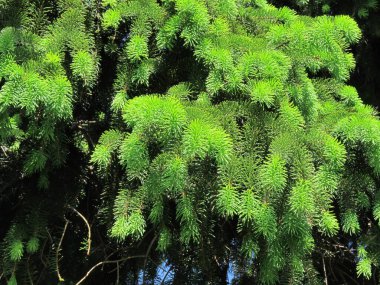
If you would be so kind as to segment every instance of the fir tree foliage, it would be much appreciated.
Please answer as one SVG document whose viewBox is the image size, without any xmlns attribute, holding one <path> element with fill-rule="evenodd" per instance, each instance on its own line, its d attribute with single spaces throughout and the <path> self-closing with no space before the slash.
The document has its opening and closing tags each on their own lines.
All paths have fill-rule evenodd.
<svg viewBox="0 0 380 285">
<path fill-rule="evenodd" d="M 87 16 L 87 7 L 79 0 L 42 3 L 44 1 L 9 1 L 1 7 L 0 56 L 0 75 L 1 79 L 0 102 L 0 145 L 8 162 L 2 165 L 2 171 L 7 169 L 9 161 L 21 161 L 22 166 L 15 169 L 20 187 L 16 192 L 22 206 L 13 219 L 3 241 L 2 261 L 1 270 L 4 277 L 9 275 L 8 284 L 22 284 L 19 273 L 24 271 L 22 266 L 28 256 L 38 255 L 41 248 L 40 238 L 46 238 L 47 219 L 44 218 L 43 201 L 22 201 L 24 197 L 35 191 L 49 191 L 49 177 L 52 172 L 64 165 L 67 151 L 67 139 L 65 132 L 72 122 L 74 105 L 79 96 L 78 88 L 86 88 L 89 93 L 97 78 L 97 58 L 95 54 L 94 40 L 88 29 Z M 32 189 L 25 190 L 23 181 L 33 178 L 37 177 Z M 4 12 L 19 9 L 19 17 Z M 55 12 L 58 16 L 53 18 Z M 10 174 L 9 181 L 13 179 Z"/>
<path fill-rule="evenodd" d="M 161 234 L 159 249 L 170 247 L 169 237 L 177 235 L 173 225 L 165 215 L 168 199 L 176 202 L 176 218 L 180 223 L 180 242 L 199 244 L 204 237 L 201 232 L 203 222 L 201 204 L 211 199 L 213 219 L 230 221 L 235 218 L 239 219 L 240 235 L 244 240 L 257 240 L 260 281 L 266 284 L 275 284 L 288 263 L 291 269 L 290 280 L 306 279 L 304 267 L 314 247 L 312 232 L 316 230 L 323 236 L 334 237 L 340 230 L 352 236 L 360 233 L 357 207 L 353 207 L 359 193 L 343 199 L 344 181 L 350 174 L 347 166 L 358 162 L 357 151 L 364 151 L 364 158 L 371 170 L 372 179 L 377 179 L 378 167 L 378 120 L 373 110 L 362 103 L 354 87 L 344 84 L 355 65 L 349 46 L 357 43 L 362 32 L 349 16 L 300 17 L 287 7 L 278 9 L 264 1 L 245 3 L 238 1 L 211 1 L 179 0 L 164 2 L 153 14 L 166 15 L 158 22 L 157 31 L 151 30 L 157 40 L 150 43 L 140 35 L 132 35 L 126 46 L 126 58 L 132 66 L 138 66 L 154 53 L 163 56 L 178 49 L 177 42 L 183 40 L 183 48 L 193 51 L 195 61 L 202 65 L 206 75 L 200 82 L 188 82 L 200 87 L 197 101 L 187 91 L 182 95 L 179 85 L 170 89 L 166 95 L 143 95 L 123 103 L 122 116 L 125 122 L 132 130 L 120 149 L 120 161 L 126 168 L 126 177 L 139 180 L 141 185 L 137 190 L 147 211 L 147 217 Z M 216 166 L 216 184 L 208 186 L 206 192 L 199 193 L 196 185 L 200 182 L 196 168 L 205 163 Z M 115 28 L 126 13 L 116 4 L 109 3 L 112 8 L 104 14 L 104 25 Z M 223 102 L 238 103 L 240 108 L 230 111 L 233 121 L 226 126 L 223 118 Z M 340 207 L 347 209 L 338 218 L 332 202 L 339 199 Z M 239 166 L 250 157 L 257 162 L 252 168 Z M 366 276 L 364 264 L 358 263 L 358 274 Z M 245 133 L 243 129 L 256 129 L 256 138 L 251 142 L 252 133 Z M 105 146 L 101 142 L 92 157 Z M 240 126 L 235 122 L 240 117 L 245 118 Z M 255 177 L 250 181 L 246 181 L 250 171 Z M 199 107 L 205 115 L 194 111 Z M 136 229 L 143 223 L 136 221 Z M 178 181 L 173 181 L 169 177 L 177 177 Z M 236 171 L 243 172 L 235 176 Z"/>
<path fill-rule="evenodd" d="M 92 102 L 89 96 L 100 96 L 108 109 L 102 125 L 103 132 L 92 150 L 92 139 L 87 143 L 92 155 L 82 149 L 85 165 L 82 170 L 92 177 L 94 166 L 104 191 L 95 205 L 101 208 L 94 221 L 107 228 L 106 243 L 136 251 L 148 236 L 154 235 L 143 265 L 137 262 L 123 273 L 126 277 L 141 270 L 154 281 L 156 271 L 150 275 L 150 252 L 154 264 L 156 260 L 172 262 L 177 280 L 199 280 L 213 284 L 224 282 L 220 274 L 231 262 L 237 280 L 242 273 L 249 281 L 264 284 L 318 284 L 323 272 L 313 256 L 325 256 L 327 246 L 336 240 L 355 239 L 355 250 L 350 262 L 355 265 L 358 277 L 371 278 L 373 269 L 380 263 L 379 246 L 380 195 L 377 189 L 380 170 L 380 123 L 376 111 L 363 103 L 354 87 L 346 84 L 355 63 L 351 48 L 361 39 L 361 30 L 350 16 L 301 16 L 287 7 L 277 8 L 263 0 L 162 0 L 102 0 L 100 7 L 92 1 L 52 1 L 55 14 L 46 9 L 41 11 L 41 24 L 32 19 L 33 13 L 26 13 L 25 19 L 17 25 L 8 25 L 0 30 L 0 73 L 2 80 L 0 95 L 0 142 L 3 150 L 22 161 L 22 179 L 38 177 L 39 191 L 50 191 L 51 170 L 64 168 L 66 147 L 81 133 L 68 130 L 77 124 L 77 109 L 92 109 L 82 102 Z M 40 239 L 46 239 L 47 220 L 35 217 L 39 209 L 23 212 L 13 221 L 4 239 L 2 269 L 10 284 L 16 284 L 21 265 L 45 250 Z M 99 66 L 108 71 L 100 59 L 100 55 L 117 62 L 111 88 L 103 88 L 104 73 Z M 72 198 L 65 197 L 62 208 L 69 209 L 89 194 L 81 191 Z M 61 249 L 53 242 L 58 256 Z M 91 130 L 84 133 L 91 138 Z M 298 1 L 301 6 L 309 1 Z"/>
</svg>

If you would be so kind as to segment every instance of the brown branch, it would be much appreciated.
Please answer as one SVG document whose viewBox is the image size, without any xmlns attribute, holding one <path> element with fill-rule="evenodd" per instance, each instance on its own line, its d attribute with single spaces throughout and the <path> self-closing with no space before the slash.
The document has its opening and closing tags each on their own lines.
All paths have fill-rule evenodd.
<svg viewBox="0 0 380 285">
<path fill-rule="evenodd" d="M 43 259 L 43 255 L 44 251 L 47 241 L 47 239 L 45 239 L 45 240 L 42 247 L 40 254 L 40 258 L 41 262 L 44 266 L 46 269 L 47 265 L 46 263 Z"/>
<path fill-rule="evenodd" d="M 142 282 L 144 285 L 145 279 L 145 270 L 149 254 L 153 245 L 157 238 L 157 236 L 156 234 L 150 243 L 145 256 L 144 264 L 143 277 Z"/>
<path fill-rule="evenodd" d="M 87 141 L 88 142 L 90 147 L 92 148 L 90 149 L 93 149 L 95 145 L 94 140 L 93 142 L 92 138 L 87 129 L 79 125 L 78 128 L 78 129 L 82 131 L 83 135 L 86 137 Z"/>
<path fill-rule="evenodd" d="M 48 238 L 45 238 L 40 254 L 40 260 L 44 267 L 43 268 L 40 272 L 39 276 L 36 282 L 36 284 L 39 284 L 39 282 L 45 272 L 48 265 L 47 264 L 43 259 L 43 256 L 47 242 L 48 242 Z M 50 254 L 50 251 L 49 252 Z"/>
<path fill-rule="evenodd" d="M 59 242 L 56 253 L 56 269 L 58 278 L 60 282 L 63 282 L 64 280 L 60 274 L 59 267 L 59 252 L 62 245 L 63 240 L 65 233 L 66 232 L 69 221 L 67 219 L 63 230 L 62 235 Z"/>
<path fill-rule="evenodd" d="M 31 285 L 34 285 L 33 279 L 31 275 L 30 268 L 30 263 L 29 265 L 30 258 L 30 254 L 27 260 L 27 272 L 29 280 Z"/>
<path fill-rule="evenodd" d="M 116 285 L 119 285 L 120 276 L 119 263 L 119 262 L 116 263 L 117 267 L 117 276 Z"/>
<path fill-rule="evenodd" d="M 80 121 L 73 122 L 71 126 L 71 128 L 76 129 L 74 128 L 83 129 L 91 125 L 99 124 L 100 123 L 99 121 L 91 120 L 78 120 Z"/>
<path fill-rule="evenodd" d="M 98 267 L 102 265 L 107 264 L 117 263 L 128 260 L 134 258 L 145 258 L 145 255 L 135 255 L 137 256 L 132 256 L 117 260 L 108 260 L 102 261 L 93 266 L 85 275 L 82 279 L 78 281 L 75 285 L 79 285 L 79 284 L 83 283 L 83 282 L 91 273 L 93 271 Z"/>
<path fill-rule="evenodd" d="M 90 255 L 91 245 L 91 228 L 89 223 L 85 217 L 77 210 L 74 208 L 70 206 L 69 208 L 77 214 L 85 223 L 88 229 L 88 242 L 87 255 Z"/>
<path fill-rule="evenodd" d="M 333 276 L 335 281 L 337 281 L 338 280 L 332 267 L 331 258 L 329 258 L 329 264 L 330 272 L 331 272 Z"/>
<path fill-rule="evenodd" d="M 361 284 L 357 281 L 343 270 L 339 270 L 339 271 L 341 274 L 342 277 L 342 273 L 343 274 L 349 278 L 349 279 L 353 281 L 352 285 L 353 283 L 354 285 L 354 283 L 358 285 L 359 285 Z M 346 281 L 345 284 L 348 284 Z M 343 278 L 344 280 L 346 279 L 344 278 Z"/>
<path fill-rule="evenodd" d="M 326 269 L 324 257 L 323 253 L 322 255 L 322 259 L 324 274 L 324 279 L 325 285 L 328 285 L 328 281 Z"/>
<path fill-rule="evenodd" d="M 50 242 L 52 245 L 54 243 L 51 235 L 47 227 L 46 226 L 46 231 L 47 231 Z"/>
<path fill-rule="evenodd" d="M 144 235 L 140 240 L 136 247 L 139 248 L 142 243 L 147 236 L 149 236 L 149 235 L 153 230 L 153 228 L 149 229 L 148 231 L 146 231 Z"/>
<path fill-rule="evenodd" d="M 1 148 L 6 158 L 7 156 L 8 158 L 8 154 L 6 152 L 6 147 L 2 146 L 1 147 Z"/>
</svg>

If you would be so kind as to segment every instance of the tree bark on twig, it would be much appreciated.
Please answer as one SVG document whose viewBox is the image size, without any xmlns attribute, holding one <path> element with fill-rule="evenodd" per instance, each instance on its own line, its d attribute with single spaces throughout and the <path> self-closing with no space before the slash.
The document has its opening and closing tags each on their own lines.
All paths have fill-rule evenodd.
<svg viewBox="0 0 380 285">
<path fill-rule="evenodd" d="M 91 227 L 88 221 L 79 211 L 74 208 L 70 206 L 69 208 L 77 214 L 85 223 L 88 229 L 88 238 L 87 255 L 90 255 L 91 245 Z"/>
<path fill-rule="evenodd" d="M 64 280 L 61 275 L 59 269 L 59 252 L 62 245 L 63 240 L 66 232 L 69 221 L 67 219 L 66 222 L 60 239 L 56 252 L 56 269 L 58 278 L 60 282 L 63 282 Z"/>
<path fill-rule="evenodd" d="M 84 281 L 91 273 L 93 271 L 98 267 L 102 265 L 107 264 L 118 263 L 127 260 L 135 258 L 145 258 L 146 255 L 135 255 L 137 256 L 132 256 L 121 259 L 115 260 L 108 260 L 102 261 L 93 266 L 85 275 L 83 278 L 78 281 L 75 285 L 79 285 L 84 282 Z"/>
</svg>

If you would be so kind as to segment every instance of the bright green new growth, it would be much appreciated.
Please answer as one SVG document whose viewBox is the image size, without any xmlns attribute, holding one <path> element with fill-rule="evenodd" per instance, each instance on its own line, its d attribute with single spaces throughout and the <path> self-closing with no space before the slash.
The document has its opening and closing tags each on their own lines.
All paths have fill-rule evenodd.
<svg viewBox="0 0 380 285">
<path fill-rule="evenodd" d="M 180 239 L 187 244 L 193 241 L 198 241 L 200 236 L 196 214 L 191 196 L 196 189 L 192 189 L 187 185 L 188 175 L 188 168 L 193 164 L 208 159 L 213 159 L 221 167 L 228 162 L 232 154 L 232 142 L 230 137 L 219 125 L 214 126 L 208 123 L 203 123 L 200 119 L 188 114 L 197 103 L 190 103 L 182 102 L 173 95 L 170 96 L 145 95 L 129 100 L 123 108 L 123 120 L 132 128 L 132 132 L 120 143 L 119 150 L 120 163 L 125 167 L 127 178 L 140 180 L 142 184 L 133 200 L 139 201 L 138 209 L 128 210 L 130 206 L 126 207 L 124 203 L 129 203 L 127 197 L 121 192 L 115 202 L 115 222 L 111 231 L 111 235 L 122 239 L 129 235 L 138 238 L 143 234 L 146 223 L 141 213 L 142 208 L 150 209 L 149 218 L 156 226 L 163 223 L 164 203 L 165 197 L 169 196 L 177 202 L 177 215 L 181 225 Z M 118 143 L 109 144 L 110 132 L 103 134 L 92 156 L 92 161 L 104 168 L 109 165 L 113 148 Z M 159 153 L 153 158 L 149 152 L 153 145 Z M 180 84 L 177 89 L 171 89 L 180 91 Z M 163 244 L 160 249 L 165 250 Z M 128 214 L 129 210 L 134 212 Z"/>
<path fill-rule="evenodd" d="M 129 214 L 120 214 L 119 197 L 115 203 L 115 221 L 111 235 L 121 238 L 128 236 L 140 237 L 149 220 L 160 235 L 158 247 L 161 251 L 168 250 L 177 233 L 165 213 L 169 200 L 176 203 L 176 218 L 180 225 L 179 240 L 186 245 L 199 243 L 203 240 L 202 225 L 209 219 L 217 221 L 238 218 L 242 239 L 256 243 L 242 243 L 241 252 L 257 251 L 257 258 L 262 265 L 259 269 L 261 283 L 272 284 L 278 281 L 279 274 L 288 267 L 292 270 L 289 279 L 302 280 L 305 263 L 314 247 L 312 231 L 316 230 L 324 236 L 333 237 L 341 230 L 349 235 L 360 234 L 357 200 L 361 194 L 354 191 L 347 197 L 344 181 L 354 174 L 348 165 L 355 165 L 358 158 L 354 154 L 360 149 L 364 151 L 366 162 L 373 171 L 367 179 L 375 179 L 380 168 L 379 122 L 370 108 L 363 105 L 354 88 L 344 84 L 354 66 L 354 59 L 348 48 L 360 39 L 361 33 L 355 22 L 347 16 L 310 18 L 298 16 L 288 8 L 277 9 L 263 1 L 245 5 L 239 1 L 165 1 L 164 6 L 155 6 L 151 17 L 133 10 L 138 1 L 132 1 L 127 4 L 107 3 L 111 8 L 104 13 L 103 22 L 105 27 L 116 28 L 125 17 L 133 17 L 132 34 L 125 48 L 126 56 L 122 64 L 130 63 L 131 80 L 119 73 L 116 89 L 124 85 L 129 89 L 139 84 L 151 85 L 150 77 L 159 67 L 147 67 L 148 62 L 156 62 L 160 56 L 178 48 L 178 41 L 194 53 L 194 60 L 204 68 L 206 76 L 193 83 L 198 96 L 181 84 L 170 89 L 166 95 L 145 95 L 126 100 L 122 92 L 117 93 L 113 103 L 116 110 L 122 110 L 122 117 L 131 130 L 120 145 L 119 158 L 126 171 L 126 179 L 138 179 L 142 185 L 134 190 L 140 206 Z M 91 158 L 100 166 L 115 163 L 109 154 L 102 159 L 98 153 L 113 151 L 101 141 Z M 202 165 L 216 168 L 209 183 L 198 175 Z M 141 29 L 138 23 L 150 21 L 154 17 L 160 20 L 157 25 L 158 31 Z M 335 199 L 344 210 L 339 220 L 332 206 Z M 361 261 L 358 265 L 358 274 L 368 276 L 368 266 Z M 203 215 L 203 204 L 212 204 L 212 217 Z M 153 35 L 157 41 L 148 44 L 147 34 Z M 378 218 L 379 207 L 375 205 L 374 214 Z M 226 114 L 227 104 L 238 107 L 231 107 Z M 242 123 L 237 124 L 238 118 L 243 118 Z"/>
<path fill-rule="evenodd" d="M 6 80 L 0 91 L 1 130 L 0 136 L 10 150 L 18 151 L 16 146 L 34 138 L 37 143 L 32 148 L 25 147 L 29 154 L 25 162 L 24 172 L 28 175 L 45 171 L 45 167 L 50 159 L 54 158 L 53 165 L 59 165 L 64 162 L 58 146 L 62 143 L 59 132 L 59 125 L 63 122 L 67 122 L 72 118 L 73 100 L 73 84 L 67 76 L 61 63 L 64 59 L 65 51 L 70 52 L 73 58 L 71 66 L 73 74 L 86 85 L 92 85 L 96 79 L 96 59 L 91 55 L 92 41 L 85 32 L 83 5 L 76 1 L 71 1 L 73 5 L 61 6 L 63 12 L 60 18 L 50 25 L 42 37 L 27 30 L 7 27 L 0 32 L 0 57 L 1 61 L 0 68 L 0 76 Z M 21 127 L 21 121 L 12 110 L 19 110 L 28 127 Z"/>
<path fill-rule="evenodd" d="M 312 254 L 324 256 L 323 244 L 342 237 L 356 239 L 357 275 L 370 279 L 372 267 L 379 264 L 378 246 L 372 236 L 379 238 L 380 196 L 377 188 L 380 170 L 380 123 L 376 111 L 362 102 L 355 88 L 345 84 L 356 63 L 349 47 L 359 41 L 362 32 L 349 16 L 323 16 L 314 18 L 298 15 L 289 8 L 276 8 L 265 1 L 225 0 L 155 0 L 102 1 L 102 10 L 91 18 L 82 0 L 59 1 L 60 15 L 42 32 L 7 27 L 0 31 L 0 74 L 4 82 L 0 91 L 0 141 L 7 151 L 23 160 L 23 176 L 39 175 L 39 187 L 49 191 L 49 169 L 63 167 L 65 160 L 65 145 L 70 138 L 75 104 L 99 90 L 98 50 L 118 57 L 112 99 L 101 93 L 112 110 L 101 129 L 105 130 L 94 147 L 87 146 L 88 169 L 98 168 L 98 177 L 105 185 L 99 217 L 104 218 L 110 238 L 131 249 L 151 233 L 162 260 L 186 256 L 180 264 L 213 280 L 214 273 L 207 271 L 209 264 L 234 264 L 236 271 L 245 273 L 262 284 L 318 284 L 318 276 L 308 274 L 315 271 Z M 40 250 L 40 234 L 46 235 L 44 222 L 33 222 L 22 232 L 16 220 L 4 240 L 9 283 L 17 283 L 12 267 Z M 378 223 L 362 224 L 361 217 L 368 217 Z M 77 203 L 84 195 L 82 190 L 73 200 Z"/>
<path fill-rule="evenodd" d="M 67 153 L 66 145 L 67 139 L 65 132 L 72 122 L 74 105 L 78 98 L 78 86 L 89 92 L 97 80 L 97 59 L 94 53 L 94 44 L 92 36 L 88 33 L 86 23 L 86 6 L 80 1 L 58 1 L 56 8 L 61 12 L 58 18 L 49 20 L 48 15 L 50 10 L 46 8 L 41 14 L 29 13 L 20 15 L 23 19 L 23 26 L 5 27 L 0 32 L 0 76 L 2 80 L 0 94 L 0 145 L 5 156 L 18 161 L 23 167 L 15 174 L 19 177 L 18 184 L 21 188 L 25 186 L 21 181 L 37 177 L 36 188 L 29 188 L 25 195 L 28 196 L 36 190 L 52 192 L 49 188 L 49 174 L 64 165 Z M 21 264 L 27 260 L 26 256 L 38 255 L 42 247 L 39 238 L 46 234 L 47 225 L 40 202 L 33 201 L 33 206 L 21 203 L 21 210 L 16 217 L 3 242 L 1 270 L 6 277 L 9 273 L 8 284 L 16 284 L 23 279 L 18 278 L 17 264 Z M 17 4 L 11 1 L 5 5 L 16 5 L 15 10 L 21 9 L 27 1 Z M 2 20 L 10 18 L 1 11 Z M 39 16 L 41 21 L 39 26 L 36 20 Z M 18 200 L 22 201 L 22 195 L 20 191 Z M 15 178 L 9 177 L 10 182 Z"/>
</svg>

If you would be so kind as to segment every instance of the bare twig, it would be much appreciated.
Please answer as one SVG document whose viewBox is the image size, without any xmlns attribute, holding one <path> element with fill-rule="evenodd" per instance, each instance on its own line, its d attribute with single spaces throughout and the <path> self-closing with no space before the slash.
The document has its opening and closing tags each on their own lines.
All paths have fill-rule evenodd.
<svg viewBox="0 0 380 285">
<path fill-rule="evenodd" d="M 352 282 L 352 283 L 345 282 L 345 284 L 355 284 L 360 285 L 360 283 L 353 278 L 343 270 L 339 270 L 339 271 L 341 274 L 342 277 L 342 274 L 349 278 Z M 343 279 L 345 280 L 344 277 Z"/>
<path fill-rule="evenodd" d="M 329 264 L 330 272 L 331 272 L 333 276 L 335 281 L 338 280 L 332 267 L 331 260 L 331 258 L 329 258 Z"/>
<path fill-rule="evenodd" d="M 60 239 L 56 252 L 56 269 L 58 278 L 60 282 L 63 282 L 64 280 L 60 274 L 59 267 L 59 252 L 62 245 L 63 240 L 65 233 L 66 232 L 69 221 L 67 219 L 66 222 Z"/>
<path fill-rule="evenodd" d="M 142 282 L 144 285 L 145 279 L 145 270 L 149 254 L 153 245 L 157 238 L 157 236 L 156 234 L 150 243 L 145 256 L 144 264 L 143 277 Z"/>
<path fill-rule="evenodd" d="M 29 280 L 31 285 L 34 285 L 33 279 L 30 272 L 30 265 L 29 263 L 30 259 L 30 255 L 27 260 L 27 272 Z"/>
<path fill-rule="evenodd" d="M 36 282 L 36 284 L 39 284 L 39 282 L 43 275 L 48 265 L 46 263 L 43 259 L 43 255 L 45 250 L 46 245 L 48 241 L 47 237 L 44 241 L 40 254 L 40 260 L 44 267 L 43 268 L 40 272 L 39 276 Z"/>
<path fill-rule="evenodd" d="M 6 158 L 7 156 L 8 158 L 8 154 L 6 152 L 6 148 L 3 146 L 1 146 L 1 148 Z"/>
<path fill-rule="evenodd" d="M 173 266 L 171 265 L 167 271 L 163 279 L 162 280 L 161 285 L 164 285 L 165 280 L 171 270 Z"/>
<path fill-rule="evenodd" d="M 52 245 L 54 243 L 51 235 L 47 227 L 46 226 L 46 230 L 48 234 L 49 239 Z"/>
<path fill-rule="evenodd" d="M 149 229 L 148 231 L 146 231 L 144 235 L 140 240 L 136 247 L 139 248 L 144 240 L 145 240 L 146 237 L 150 235 L 149 234 L 153 231 L 153 228 Z"/>
<path fill-rule="evenodd" d="M 77 125 L 78 127 L 78 125 L 85 126 L 93 124 L 98 124 L 99 122 L 100 121 L 90 120 L 80 120 L 78 121 L 73 123 L 73 126 Z"/>
<path fill-rule="evenodd" d="M 83 282 L 91 273 L 93 271 L 98 267 L 102 265 L 107 264 L 118 263 L 127 260 L 135 258 L 145 258 L 145 255 L 135 255 L 137 256 L 132 256 L 117 260 L 108 260 L 102 261 L 93 266 L 85 275 L 82 279 L 78 281 L 75 285 L 79 285 L 79 284 L 83 283 Z"/>
<path fill-rule="evenodd" d="M 80 129 L 85 137 L 86 137 L 87 141 L 89 144 L 92 149 L 95 145 L 94 140 L 93 142 L 92 138 L 87 129 L 81 126 L 78 126 L 78 129 Z"/>
<path fill-rule="evenodd" d="M 117 276 L 116 285 L 119 285 L 120 276 L 119 267 L 119 262 L 116 263 L 117 267 Z"/>
<path fill-rule="evenodd" d="M 40 272 L 38 279 L 37 278 L 36 284 L 40 284 L 40 281 L 44 275 L 46 271 L 46 267 L 44 267 Z"/>
<path fill-rule="evenodd" d="M 328 285 L 328 281 L 326 269 L 324 257 L 324 254 L 322 254 L 322 259 L 324 274 L 324 281 L 325 285 Z"/>
<path fill-rule="evenodd" d="M 70 206 L 69 208 L 77 214 L 85 223 L 88 229 L 88 240 L 87 255 L 90 255 L 91 245 L 91 228 L 89 223 L 85 217 L 77 210 L 74 208 Z"/>
<path fill-rule="evenodd" d="M 43 259 L 43 255 L 47 242 L 48 239 L 45 239 L 40 253 L 40 258 L 41 262 L 44 266 L 46 269 L 47 265 L 46 263 Z"/>
</svg>

